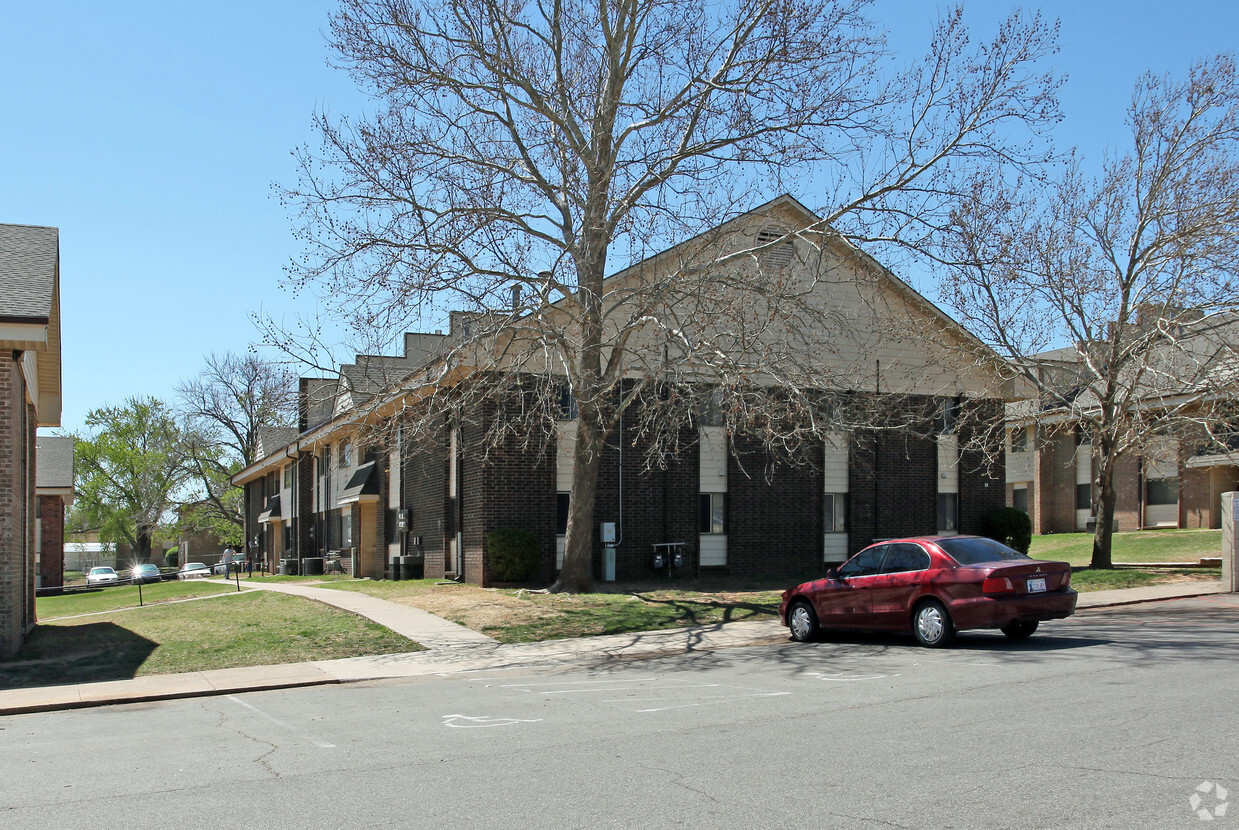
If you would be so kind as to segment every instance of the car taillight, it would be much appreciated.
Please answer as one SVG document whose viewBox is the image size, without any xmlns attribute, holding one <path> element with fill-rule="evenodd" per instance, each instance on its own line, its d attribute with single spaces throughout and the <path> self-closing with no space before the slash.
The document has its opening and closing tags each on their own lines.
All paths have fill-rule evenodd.
<svg viewBox="0 0 1239 830">
<path fill-rule="evenodd" d="M 1069 569 L 1062 573 L 1059 588 L 1066 588 L 1070 586 L 1071 580 L 1071 572 Z"/>
<path fill-rule="evenodd" d="M 1010 578 L 1004 577 L 996 577 L 992 576 L 986 578 L 982 584 L 982 592 L 986 594 L 1007 593 L 1011 593 L 1015 591 L 1014 586 Z"/>
</svg>

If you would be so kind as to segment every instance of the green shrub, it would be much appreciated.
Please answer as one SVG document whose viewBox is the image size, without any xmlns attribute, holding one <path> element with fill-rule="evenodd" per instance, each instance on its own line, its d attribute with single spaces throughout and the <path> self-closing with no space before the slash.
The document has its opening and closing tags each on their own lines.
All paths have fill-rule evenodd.
<svg viewBox="0 0 1239 830">
<path fill-rule="evenodd" d="M 1026 554 L 1028 553 L 1031 542 L 1032 530 L 1031 520 L 1027 513 L 1012 507 L 1004 507 L 982 518 L 982 534 Z"/>
<path fill-rule="evenodd" d="M 165 557 L 165 566 L 171 568 L 177 568 L 178 566 L 179 550 L 174 548 L 167 551 Z"/>
<path fill-rule="evenodd" d="M 514 529 L 498 529 L 486 534 L 486 544 L 492 575 L 499 582 L 518 582 L 527 580 L 537 572 L 541 558 L 541 547 L 537 536 L 529 531 Z"/>
</svg>

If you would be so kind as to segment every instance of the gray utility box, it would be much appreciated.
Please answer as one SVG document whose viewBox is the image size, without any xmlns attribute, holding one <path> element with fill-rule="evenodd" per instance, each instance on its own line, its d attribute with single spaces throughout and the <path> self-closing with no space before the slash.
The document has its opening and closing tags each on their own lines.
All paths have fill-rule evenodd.
<svg viewBox="0 0 1239 830">
<path fill-rule="evenodd" d="M 1221 494 L 1222 508 L 1222 578 L 1224 589 L 1229 592 L 1239 592 L 1239 551 L 1236 544 L 1236 531 L 1239 521 L 1239 494 L 1234 491 Z"/>
</svg>

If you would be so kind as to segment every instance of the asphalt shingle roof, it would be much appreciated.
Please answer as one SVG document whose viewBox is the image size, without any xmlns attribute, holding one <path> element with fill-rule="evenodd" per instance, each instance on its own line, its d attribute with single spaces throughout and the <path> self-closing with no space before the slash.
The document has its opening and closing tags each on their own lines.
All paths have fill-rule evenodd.
<svg viewBox="0 0 1239 830">
<path fill-rule="evenodd" d="M 70 437 L 38 436 L 36 440 L 36 488 L 51 488 L 58 489 L 74 487 L 73 457 L 74 449 L 74 439 Z"/>
<path fill-rule="evenodd" d="M 50 318 L 55 286 L 58 255 L 58 229 L 49 227 L 0 224 L 0 319 L 46 321 Z"/>
</svg>

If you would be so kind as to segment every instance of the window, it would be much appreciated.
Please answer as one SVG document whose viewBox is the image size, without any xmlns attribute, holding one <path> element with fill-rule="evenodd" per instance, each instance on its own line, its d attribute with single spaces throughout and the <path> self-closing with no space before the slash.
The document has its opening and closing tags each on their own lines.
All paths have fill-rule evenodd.
<svg viewBox="0 0 1239 830">
<path fill-rule="evenodd" d="M 959 419 L 960 403 L 958 399 L 948 399 L 942 401 L 936 416 L 936 430 L 938 434 L 949 434 L 955 431 Z"/>
<path fill-rule="evenodd" d="M 1012 506 L 1016 509 L 1029 513 L 1029 491 L 1027 487 L 1021 487 L 1019 488 L 1014 488 L 1012 492 Z"/>
<path fill-rule="evenodd" d="M 352 512 L 350 508 L 345 508 L 341 514 L 341 548 L 349 548 L 353 546 L 352 521 Z"/>
<path fill-rule="evenodd" d="M 1027 428 L 1021 426 L 1012 430 L 1011 435 L 1011 453 L 1024 453 L 1027 449 Z"/>
<path fill-rule="evenodd" d="M 861 552 L 846 563 L 838 571 L 840 578 L 874 575 L 881 572 L 883 560 L 890 545 L 880 545 Z"/>
<path fill-rule="evenodd" d="M 295 537 L 296 530 L 295 519 L 284 523 L 284 550 L 286 553 L 293 551 L 293 544 Z"/>
<path fill-rule="evenodd" d="M 1025 560 L 1030 558 L 997 541 L 981 537 L 963 537 L 938 541 L 937 545 L 961 565 L 968 566 L 989 562 Z"/>
<path fill-rule="evenodd" d="M 557 419 L 561 421 L 569 421 L 578 418 L 579 411 L 576 398 L 571 389 L 566 383 L 558 389 L 558 406 Z"/>
<path fill-rule="evenodd" d="M 699 532 L 703 534 L 726 534 L 726 493 L 701 493 L 700 497 L 699 520 Z"/>
<path fill-rule="evenodd" d="M 716 387 L 699 402 L 698 413 L 701 426 L 725 426 L 725 421 L 723 406 L 723 395 L 722 390 Z"/>
<path fill-rule="evenodd" d="M 293 485 L 294 472 L 294 465 L 290 464 L 284 467 L 283 486 L 286 489 L 292 489 Z"/>
<path fill-rule="evenodd" d="M 1092 510 L 1092 491 L 1090 483 L 1081 483 L 1076 485 L 1076 510 Z"/>
<path fill-rule="evenodd" d="M 556 522 L 556 535 L 565 535 L 568 523 L 570 508 L 570 492 L 556 492 L 556 507 L 557 511 Z"/>
<path fill-rule="evenodd" d="M 339 446 L 338 455 L 340 468 L 347 468 L 353 466 L 353 450 L 351 441 L 345 439 Z"/>
<path fill-rule="evenodd" d="M 824 532 L 846 532 L 847 500 L 847 493 L 825 493 L 824 498 Z"/>
<path fill-rule="evenodd" d="M 1177 478 L 1169 478 L 1167 479 L 1152 479 L 1147 482 L 1147 505 L 1173 505 L 1179 502 L 1179 482 Z"/>
<path fill-rule="evenodd" d="M 901 573 L 925 570 L 930 566 L 930 556 L 918 545 L 907 543 L 901 543 L 890 546 L 882 566 L 882 573 Z"/>
<path fill-rule="evenodd" d="M 957 532 L 958 518 L 958 493 L 937 493 L 937 528 L 939 533 L 952 533 Z"/>
</svg>

